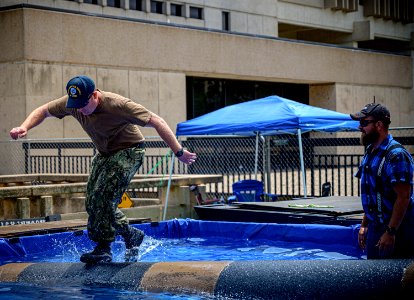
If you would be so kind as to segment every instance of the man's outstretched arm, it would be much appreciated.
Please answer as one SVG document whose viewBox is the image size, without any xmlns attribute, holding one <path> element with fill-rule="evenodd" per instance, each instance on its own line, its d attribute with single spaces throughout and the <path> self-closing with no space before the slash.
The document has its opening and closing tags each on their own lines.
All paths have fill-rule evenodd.
<svg viewBox="0 0 414 300">
<path fill-rule="evenodd" d="M 52 116 L 49 112 L 48 109 L 48 104 L 45 104 L 41 106 L 32 111 L 22 124 L 18 127 L 14 127 L 10 132 L 10 136 L 14 139 L 22 138 L 26 136 L 28 131 L 38 125 L 45 119 Z"/>
<path fill-rule="evenodd" d="M 174 153 L 176 153 L 182 149 L 181 145 L 176 138 L 170 127 L 168 125 L 163 118 L 153 113 L 152 113 L 149 121 L 147 125 L 148 127 L 152 127 L 156 130 L 159 135 L 167 144 L 171 148 Z M 191 164 L 195 161 L 197 157 L 195 153 L 190 152 L 184 149 L 182 156 L 178 157 L 180 161 L 187 164 Z"/>
</svg>

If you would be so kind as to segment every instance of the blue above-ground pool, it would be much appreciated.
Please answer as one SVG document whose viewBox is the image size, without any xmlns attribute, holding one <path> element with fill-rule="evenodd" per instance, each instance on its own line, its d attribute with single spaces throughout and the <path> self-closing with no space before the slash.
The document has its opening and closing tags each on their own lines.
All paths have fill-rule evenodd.
<svg viewBox="0 0 414 300">
<path fill-rule="evenodd" d="M 157 293 L 172 293 L 182 295 L 198 294 L 209 298 L 260 299 L 319 299 L 342 298 L 366 299 L 390 297 L 411 289 L 413 284 L 414 265 L 411 260 L 367 260 L 357 245 L 358 226 L 346 226 L 305 224 L 276 224 L 223 222 L 176 219 L 168 221 L 133 225 L 147 233 L 135 263 L 124 263 L 125 245 L 120 237 L 112 245 L 115 262 L 95 265 L 79 264 L 79 255 L 92 249 L 94 245 L 88 238 L 86 231 L 69 232 L 5 239 L 0 239 L 0 282 L 28 283 L 42 286 L 94 286 L 121 290 Z"/>
</svg>

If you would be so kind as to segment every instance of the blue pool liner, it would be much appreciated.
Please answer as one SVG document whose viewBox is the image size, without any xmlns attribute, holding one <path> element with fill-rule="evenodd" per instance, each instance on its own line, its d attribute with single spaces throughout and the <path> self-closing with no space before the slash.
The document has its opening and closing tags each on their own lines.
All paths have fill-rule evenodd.
<svg viewBox="0 0 414 300">
<path fill-rule="evenodd" d="M 210 221 L 204 221 L 189 219 L 174 219 L 167 221 L 138 224 L 132 226 L 144 231 L 146 235 L 155 238 L 167 238 L 171 239 L 188 238 L 227 238 L 256 241 L 264 240 L 292 242 L 307 242 L 321 244 L 353 245 L 357 246 L 357 234 L 359 229 L 359 225 L 349 226 L 309 224 L 279 224 L 253 223 Z M 71 244 L 86 248 L 92 248 L 95 244 L 88 238 L 86 229 L 78 231 L 18 237 L 14 238 L 4 238 L 0 239 L 0 259 L 3 261 L 34 254 L 51 255 L 55 252 L 60 250 L 59 247 L 64 247 Z"/>
</svg>

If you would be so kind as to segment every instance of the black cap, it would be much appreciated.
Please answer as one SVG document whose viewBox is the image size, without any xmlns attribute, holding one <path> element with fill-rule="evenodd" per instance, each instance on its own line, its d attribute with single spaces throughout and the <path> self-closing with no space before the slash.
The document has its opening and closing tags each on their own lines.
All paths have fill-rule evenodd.
<svg viewBox="0 0 414 300">
<path fill-rule="evenodd" d="M 376 120 L 380 120 L 387 124 L 391 123 L 389 110 L 384 106 L 378 103 L 372 103 L 368 104 L 360 111 L 350 115 L 353 120 L 360 120 L 369 116 L 373 116 Z"/>
<path fill-rule="evenodd" d="M 67 83 L 66 90 L 69 97 L 66 106 L 68 108 L 81 108 L 87 105 L 89 101 L 90 96 L 91 96 L 95 89 L 95 85 L 93 80 L 87 76 L 81 75 L 82 76 L 77 76 L 73 78 Z"/>
</svg>

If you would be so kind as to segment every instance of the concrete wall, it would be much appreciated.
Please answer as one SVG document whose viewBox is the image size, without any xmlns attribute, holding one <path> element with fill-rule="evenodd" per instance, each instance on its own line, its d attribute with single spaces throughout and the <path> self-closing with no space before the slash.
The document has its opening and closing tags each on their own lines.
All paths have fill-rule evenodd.
<svg viewBox="0 0 414 300">
<path fill-rule="evenodd" d="M 150 8 L 151 7 L 150 0 L 143 0 L 143 11 L 138 11 L 129 9 L 129 1 L 121 1 L 121 8 L 108 7 L 106 0 L 102 0 L 100 5 L 94 5 L 76 1 L 56 0 L 2 0 L 0 6 L 7 6 L 19 4 L 27 4 L 38 5 L 60 9 L 71 10 L 77 12 L 84 12 L 94 14 L 100 14 L 169 23 L 213 29 L 222 30 L 222 12 L 225 11 L 231 12 L 231 31 L 273 36 L 277 36 L 277 1 L 273 0 L 263 0 L 257 1 L 244 0 L 230 1 L 216 0 L 202 1 L 198 0 L 174 1 L 164 1 L 164 14 L 151 13 Z M 182 4 L 183 8 L 183 16 L 179 17 L 171 15 L 168 3 Z M 190 7 L 199 7 L 203 9 L 203 20 L 191 18 L 189 16 Z"/>
<path fill-rule="evenodd" d="M 3 34 L 0 44 L 0 108 L 2 119 L 0 131 L 0 140 L 9 139 L 8 133 L 11 127 L 19 125 L 30 111 L 41 104 L 64 94 L 64 87 L 68 79 L 77 74 L 86 74 L 95 79 L 98 88 L 123 94 L 143 104 L 166 119 L 172 128 L 186 119 L 186 98 L 185 75 L 283 82 L 310 83 L 311 104 L 348 113 L 371 101 L 373 97 L 389 105 L 393 116 L 393 126 L 412 126 L 413 106 L 413 62 L 411 57 L 393 55 L 285 41 L 187 29 L 128 21 L 25 8 L 0 12 L 0 24 Z M 47 126 L 42 125 L 31 132 L 29 138 L 48 137 L 78 137 L 85 136 L 74 120 L 67 118 L 63 122 L 59 120 L 47 120 Z M 317 96 L 333 87 L 327 99 Z M 146 135 L 156 135 L 154 130 L 143 130 Z"/>
<path fill-rule="evenodd" d="M 109 69 L 144 70 L 152 70 L 162 72 L 178 72 L 186 74 L 264 80 L 306 82 L 312 83 L 333 82 L 368 85 L 381 85 L 411 88 L 412 82 L 412 66 L 410 57 L 406 57 L 307 44 L 268 39 L 255 38 L 228 34 L 184 29 L 172 27 L 93 17 L 28 9 L 23 9 L 20 16 L 24 23 L 24 43 L 17 46 L 24 47 L 24 61 L 48 62 L 48 64 L 89 66 Z M 0 53 L 0 62 L 19 60 L 21 51 L 17 51 L 14 57 L 9 54 Z"/>
<path fill-rule="evenodd" d="M 37 217 L 42 217 L 53 214 L 66 214 L 65 219 L 76 218 L 86 218 L 85 203 L 86 182 L 87 176 L 70 176 L 52 175 L 38 176 L 2 176 L 0 184 L 0 219 L 21 219 Z M 189 187 L 194 184 L 198 185 L 199 191 L 205 200 L 205 184 L 219 182 L 222 176 L 196 176 L 173 177 L 169 188 L 166 181 L 160 186 L 160 178 L 153 177 L 151 180 L 135 177 L 130 185 L 130 189 L 140 189 L 146 187 L 157 187 L 158 193 L 157 199 L 149 199 L 145 200 L 134 198 L 132 203 L 141 202 L 140 206 L 133 206 L 125 210 L 129 217 L 144 217 L 140 214 L 151 212 L 152 221 L 159 221 L 163 214 L 165 205 L 167 208 L 166 216 L 170 219 L 175 217 L 180 218 L 196 217 L 193 207 L 197 202 L 194 194 Z M 31 183 L 34 179 L 44 182 L 33 189 Z"/>
<path fill-rule="evenodd" d="M 214 0 L 204 1 L 200 0 L 164 1 L 164 10 L 163 14 L 151 13 L 150 9 L 151 5 L 150 0 L 143 1 L 144 5 L 143 11 L 130 10 L 129 1 L 121 1 L 121 8 L 108 7 L 106 0 L 101 0 L 98 5 L 87 4 L 82 1 L 52 0 L 1 0 L 0 7 L 21 4 L 34 5 L 94 14 L 100 14 L 144 20 L 177 24 L 218 30 L 222 30 L 222 11 L 230 12 L 230 31 L 278 37 L 278 22 L 298 26 L 305 26 L 310 29 L 324 29 L 347 33 L 351 33 L 355 31 L 354 23 L 365 21 L 370 23 L 370 33 L 364 37 L 369 40 L 378 37 L 409 41 L 411 40 L 411 33 L 414 29 L 414 24 L 404 24 L 378 18 L 364 16 L 364 6 L 359 5 L 357 11 L 348 12 L 332 9 L 326 3 L 334 1 L 316 0 L 257 0 L 253 1 L 247 0 Z M 192 6 L 203 8 L 203 20 L 190 18 L 189 11 Z M 172 16 L 170 10 L 170 3 L 183 5 L 183 16 Z"/>
<path fill-rule="evenodd" d="M 338 32 L 349 33 L 355 32 L 354 22 L 370 22 L 370 32 L 365 35 L 367 41 L 375 37 L 388 38 L 399 40 L 411 41 L 412 24 L 403 24 L 400 22 L 391 22 L 382 18 L 364 17 L 364 9 L 360 4 L 358 10 L 354 12 L 348 13 L 338 10 L 324 9 L 324 1 L 304 0 L 279 0 L 277 7 L 278 22 L 308 27 L 310 29 L 325 29 Z"/>
<path fill-rule="evenodd" d="M 414 96 L 413 89 L 384 86 L 368 86 L 358 85 L 336 84 L 323 84 L 321 85 L 315 85 L 310 87 L 310 104 L 319 106 L 333 110 L 349 113 L 358 111 L 366 104 L 374 101 L 374 96 L 376 102 L 384 104 L 390 110 L 392 123 L 391 127 L 409 126 L 413 126 L 414 108 Z"/>
</svg>

